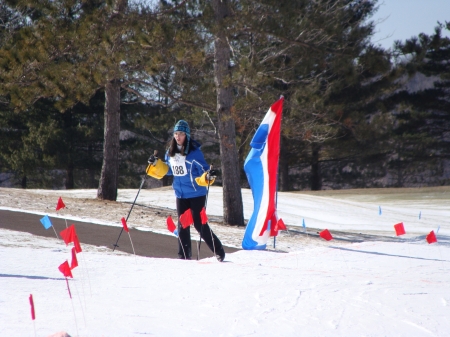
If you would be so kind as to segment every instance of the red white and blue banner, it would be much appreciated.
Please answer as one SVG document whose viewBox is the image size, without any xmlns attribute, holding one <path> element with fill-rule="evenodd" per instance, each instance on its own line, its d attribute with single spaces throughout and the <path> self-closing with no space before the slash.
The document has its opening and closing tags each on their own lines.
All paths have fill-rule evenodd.
<svg viewBox="0 0 450 337">
<path fill-rule="evenodd" d="M 244 163 L 244 167 L 254 200 L 254 206 L 253 213 L 247 225 L 242 243 L 243 249 L 250 250 L 265 249 L 269 236 L 276 236 L 278 233 L 278 220 L 276 206 L 278 170 L 280 147 L 280 136 L 282 111 L 284 98 L 282 97 L 271 106 L 256 132 L 250 144 L 251 149 Z"/>
</svg>

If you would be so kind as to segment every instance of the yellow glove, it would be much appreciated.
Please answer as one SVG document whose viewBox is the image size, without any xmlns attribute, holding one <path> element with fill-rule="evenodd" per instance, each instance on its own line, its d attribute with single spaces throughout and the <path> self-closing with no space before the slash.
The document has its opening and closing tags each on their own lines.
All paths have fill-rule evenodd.
<svg viewBox="0 0 450 337">
<path fill-rule="evenodd" d="M 169 169 L 168 165 L 159 159 L 158 158 L 156 162 L 153 166 L 153 164 L 149 164 L 146 170 L 147 175 L 157 179 L 162 179 L 167 173 Z"/>
<path fill-rule="evenodd" d="M 210 182 L 208 184 L 207 176 L 207 172 L 206 172 L 200 177 L 195 178 L 195 180 L 199 186 L 205 186 L 212 185 L 214 183 L 215 179 L 215 177 L 208 181 Z"/>
</svg>

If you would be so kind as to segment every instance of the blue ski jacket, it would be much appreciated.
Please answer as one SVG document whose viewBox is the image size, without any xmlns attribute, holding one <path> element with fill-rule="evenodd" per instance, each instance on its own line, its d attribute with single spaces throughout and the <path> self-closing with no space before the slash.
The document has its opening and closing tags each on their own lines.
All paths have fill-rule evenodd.
<svg viewBox="0 0 450 337">
<path fill-rule="evenodd" d="M 203 186 L 200 186 L 196 183 L 195 178 L 199 177 L 210 168 L 209 167 L 200 148 L 200 144 L 193 140 L 194 146 L 186 156 L 184 156 L 178 153 L 173 157 L 168 156 L 168 150 L 165 155 L 165 160 L 169 168 L 167 175 L 173 175 L 174 177 L 172 186 L 175 192 L 176 197 L 185 199 L 190 198 L 205 196 L 207 192 L 207 188 Z"/>
</svg>

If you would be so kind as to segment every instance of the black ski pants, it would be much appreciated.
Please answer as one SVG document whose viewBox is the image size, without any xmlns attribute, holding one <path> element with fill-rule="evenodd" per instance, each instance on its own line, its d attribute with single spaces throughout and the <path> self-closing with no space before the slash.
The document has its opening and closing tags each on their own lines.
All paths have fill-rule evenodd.
<svg viewBox="0 0 450 337">
<path fill-rule="evenodd" d="M 222 244 L 215 234 L 211 230 L 208 224 L 202 225 L 200 213 L 205 205 L 206 200 L 206 196 L 199 196 L 201 197 L 189 198 L 177 198 L 176 202 L 178 217 L 178 231 L 180 239 L 178 243 L 179 248 L 178 252 L 178 256 L 183 259 L 190 259 L 192 255 L 190 229 L 191 226 L 183 228 L 179 220 L 180 217 L 186 210 L 191 209 L 195 228 L 211 251 L 215 252 L 215 254 L 223 249 Z"/>
</svg>

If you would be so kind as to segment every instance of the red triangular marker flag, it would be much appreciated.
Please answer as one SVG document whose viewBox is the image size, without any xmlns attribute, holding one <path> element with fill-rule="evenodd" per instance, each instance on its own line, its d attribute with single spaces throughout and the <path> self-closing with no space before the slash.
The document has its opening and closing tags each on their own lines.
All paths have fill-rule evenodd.
<svg viewBox="0 0 450 337">
<path fill-rule="evenodd" d="M 74 239 L 76 236 L 75 226 L 72 223 L 72 225 L 65 229 L 60 232 L 60 234 L 66 244 L 67 245 L 72 242 L 74 242 Z"/>
<path fill-rule="evenodd" d="M 30 294 L 29 299 L 30 304 L 31 308 L 31 314 L 32 320 L 35 320 L 35 311 L 33 298 L 32 294 Z"/>
<path fill-rule="evenodd" d="M 74 246 L 72 249 L 72 258 L 70 268 L 71 270 L 78 266 L 78 263 L 76 255 L 76 249 Z"/>
<path fill-rule="evenodd" d="M 65 262 L 61 264 L 58 268 L 63 274 L 65 277 L 69 277 L 73 278 L 70 267 L 67 260 Z"/>
<path fill-rule="evenodd" d="M 124 229 L 126 232 L 130 232 L 129 231 L 125 218 L 122 217 L 121 221 Z"/>
<path fill-rule="evenodd" d="M 435 234 L 434 231 L 431 231 L 426 237 L 426 241 L 430 244 L 437 242 L 437 239 Z"/>
<path fill-rule="evenodd" d="M 321 237 L 326 240 L 329 241 L 333 239 L 332 235 L 331 234 L 328 229 L 326 229 L 324 230 L 319 233 L 320 237 Z"/>
<path fill-rule="evenodd" d="M 74 241 L 73 239 L 74 245 L 74 246 L 76 253 L 81 253 L 82 251 L 80 243 L 77 235 L 75 233 Z"/>
<path fill-rule="evenodd" d="M 176 225 L 174 223 L 172 218 L 170 217 L 172 216 L 168 216 L 166 221 L 167 225 L 167 229 L 171 232 L 173 233 L 176 229 Z"/>
<path fill-rule="evenodd" d="M 180 216 L 180 221 L 182 225 L 183 228 L 186 228 L 193 224 L 193 220 L 191 211 L 192 210 L 188 209 Z"/>
<path fill-rule="evenodd" d="M 72 223 L 72 225 L 60 232 L 60 234 L 66 244 L 67 245 L 72 242 L 74 243 L 75 249 L 77 253 L 83 252 L 82 251 L 78 237 L 76 233 L 75 227 Z"/>
<path fill-rule="evenodd" d="M 206 214 L 206 210 L 205 207 L 203 207 L 201 213 L 200 211 L 201 222 L 204 226 L 208 221 L 208 218 Z"/>
<path fill-rule="evenodd" d="M 65 205 L 61 197 L 59 197 L 56 207 L 56 211 L 57 211 L 62 208 L 65 208 Z"/>
<path fill-rule="evenodd" d="M 275 230 L 277 231 L 282 230 L 287 230 L 287 228 L 284 223 L 284 221 L 280 218 L 277 222 L 275 226 Z"/>
<path fill-rule="evenodd" d="M 402 235 L 406 233 L 404 227 L 403 222 L 397 224 L 396 225 L 395 223 L 394 228 L 396 232 L 397 237 L 398 236 Z"/>
</svg>

